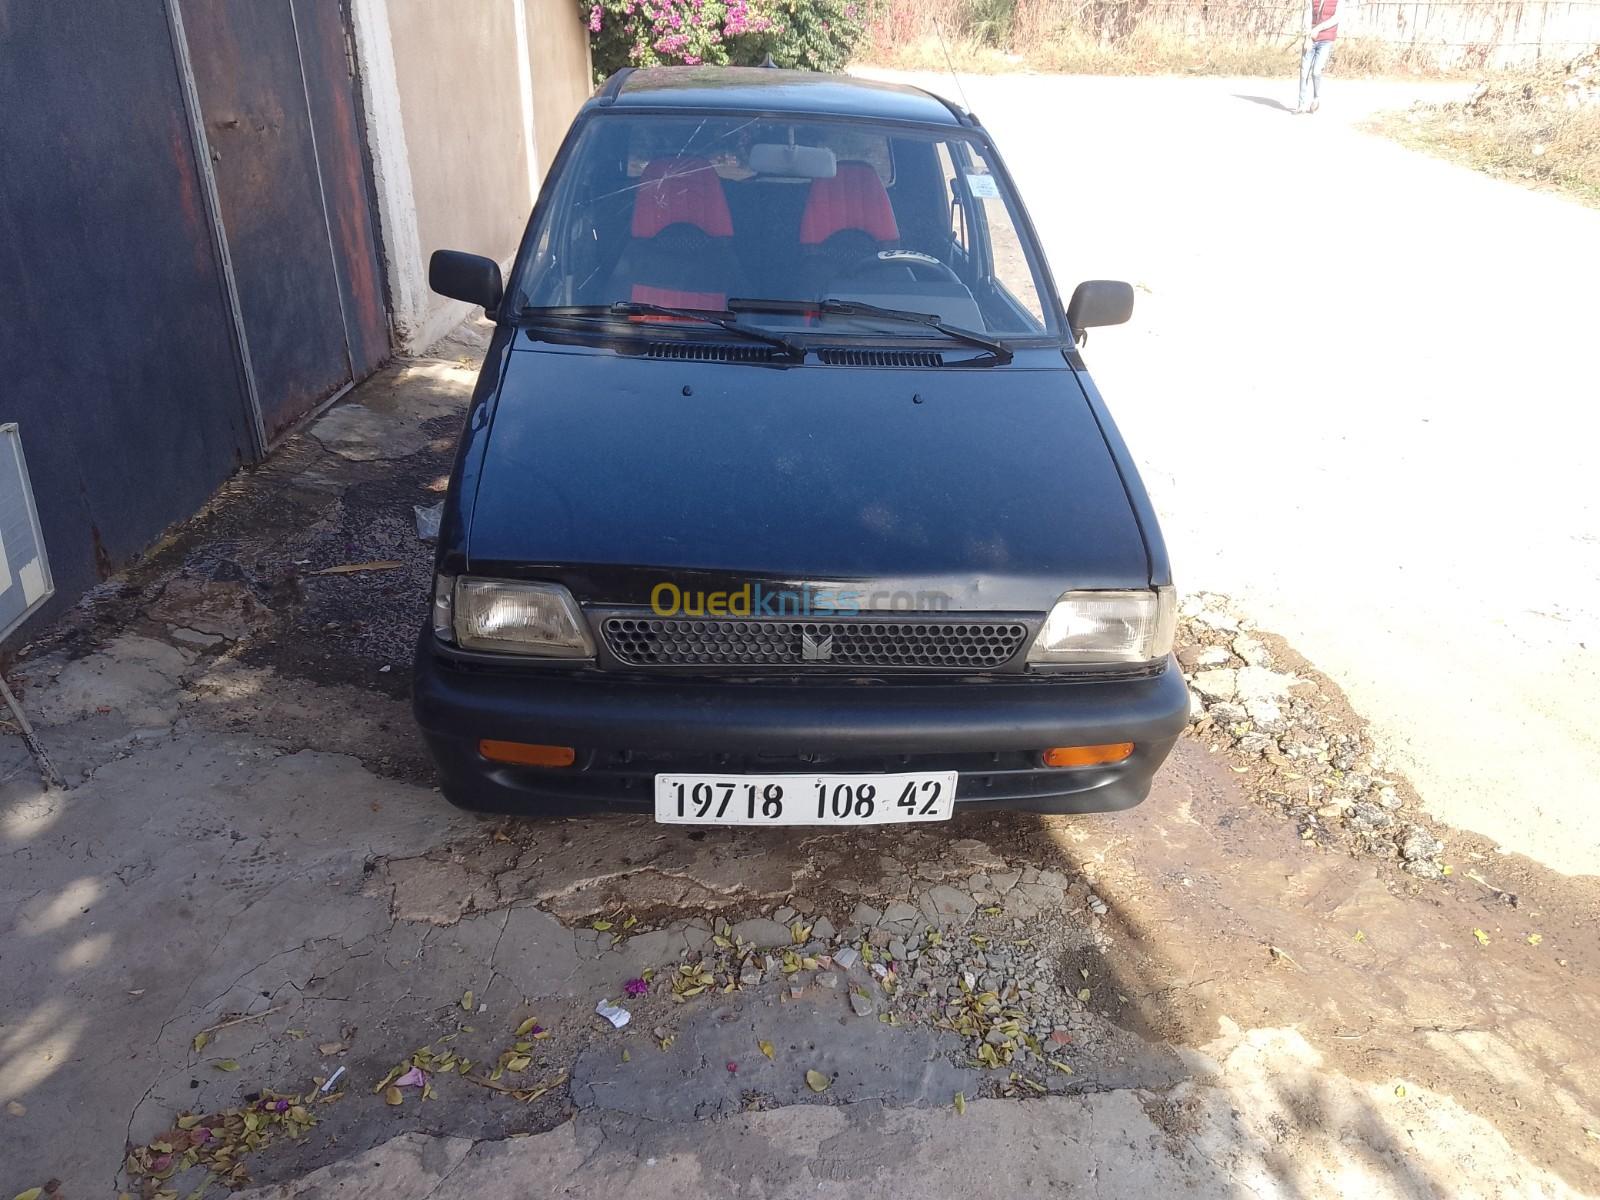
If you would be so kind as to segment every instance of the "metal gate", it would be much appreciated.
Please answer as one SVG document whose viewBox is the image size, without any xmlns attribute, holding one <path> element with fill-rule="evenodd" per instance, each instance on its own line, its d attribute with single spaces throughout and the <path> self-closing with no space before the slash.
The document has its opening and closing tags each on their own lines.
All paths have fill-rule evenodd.
<svg viewBox="0 0 1600 1200">
<path fill-rule="evenodd" d="M 189 76 L 197 136 L 209 171 L 232 307 L 259 422 L 257 433 L 264 449 L 307 414 L 373 370 L 387 353 L 388 333 L 354 95 L 354 75 L 341 0 L 168 0 Z"/>
</svg>

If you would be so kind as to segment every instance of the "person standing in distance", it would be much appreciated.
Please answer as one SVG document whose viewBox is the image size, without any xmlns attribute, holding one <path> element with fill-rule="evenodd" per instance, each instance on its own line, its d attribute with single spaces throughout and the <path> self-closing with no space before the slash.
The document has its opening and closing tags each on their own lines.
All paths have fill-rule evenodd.
<svg viewBox="0 0 1600 1200">
<path fill-rule="evenodd" d="M 1320 87 L 1323 72 L 1332 54 L 1337 34 L 1339 0 L 1307 0 L 1306 21 L 1301 67 L 1297 114 L 1315 113 L 1320 106 Z"/>
</svg>

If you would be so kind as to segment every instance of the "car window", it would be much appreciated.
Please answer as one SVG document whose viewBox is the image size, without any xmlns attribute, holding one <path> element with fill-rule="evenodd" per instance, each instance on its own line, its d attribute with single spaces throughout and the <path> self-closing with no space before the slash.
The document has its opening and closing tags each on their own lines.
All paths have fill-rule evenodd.
<svg viewBox="0 0 1600 1200">
<path fill-rule="evenodd" d="M 587 119 L 551 188 L 511 292 L 526 307 L 609 306 L 620 301 L 720 311 L 734 298 L 796 302 L 833 298 L 936 315 L 944 322 L 998 335 L 1053 333 L 1033 255 L 1021 238 L 1013 200 L 976 139 L 962 132 L 855 121 L 726 114 L 711 116 L 609 112 Z M 809 331 L 822 320 L 816 312 L 761 312 L 745 317 L 746 323 Z M 849 332 L 869 331 L 895 337 L 929 336 L 926 329 L 859 318 Z"/>
<path fill-rule="evenodd" d="M 970 254 L 966 220 L 966 207 L 962 204 L 958 170 L 947 143 L 939 142 L 936 148 L 950 214 L 951 238 L 957 252 L 964 255 Z"/>
<path fill-rule="evenodd" d="M 839 126 L 829 133 L 828 145 L 839 158 L 870 163 L 886 188 L 894 184 L 893 166 L 888 137 L 880 131 Z M 680 148 L 675 142 L 683 127 L 659 121 L 629 121 L 628 176 L 637 180 L 651 161 L 676 154 Z M 742 181 L 754 176 L 746 155 L 742 155 L 734 147 L 709 157 L 713 168 L 725 181 Z"/>
<path fill-rule="evenodd" d="M 965 165 L 967 190 L 972 198 L 973 221 L 985 231 L 994 283 L 1042 327 L 1046 318 L 1023 245 L 1009 208 L 1002 196 L 998 181 L 990 172 L 989 164 L 977 147 L 968 147 L 969 162 Z"/>
</svg>

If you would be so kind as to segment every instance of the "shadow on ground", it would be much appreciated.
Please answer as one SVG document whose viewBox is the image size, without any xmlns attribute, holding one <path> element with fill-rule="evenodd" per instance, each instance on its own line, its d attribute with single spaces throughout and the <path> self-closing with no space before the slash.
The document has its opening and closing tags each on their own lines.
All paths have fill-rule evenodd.
<svg viewBox="0 0 1600 1200">
<path fill-rule="evenodd" d="M 271 1102 L 270 1089 L 302 1099 L 317 1123 L 240 1156 L 253 1180 L 311 1191 L 355 1178 L 391 1197 L 524 1194 L 530 1181 L 581 1171 L 586 1195 L 923 1195 L 932 1177 L 976 1195 L 1069 1187 L 1259 1195 L 1505 1193 L 1595 1184 L 1595 1067 L 1581 1038 L 1597 1021 L 1593 929 L 1559 879 L 1522 887 L 1517 907 L 1455 885 L 1421 885 L 1389 865 L 1322 850 L 1240 794 L 1227 757 L 1186 739 L 1144 807 L 1108 818 L 963 815 L 939 830 L 741 831 L 662 828 L 642 818 L 487 822 L 450 810 L 437 795 L 406 710 L 406 657 L 426 604 L 430 550 L 414 536 L 412 507 L 436 498 L 471 371 L 439 361 L 396 364 L 31 649 L 19 671 L 42 734 L 74 786 L 44 793 L 13 744 L 0 764 L 0 1074 L 1 1194 L 60 1178 L 71 1192 L 136 1186 L 120 1169 L 130 1148 L 167 1163 L 182 1194 L 200 1182 L 171 1139 Z M 421 1062 L 434 1095 L 407 1088 L 387 1104 L 382 1083 Z M 593 1015 L 597 999 L 623 1000 L 634 1016 L 619 1032 Z M 624 1000 L 624 983 L 649 974 L 644 995 Z M 312 1094 L 342 1067 L 332 1103 Z"/>
</svg>

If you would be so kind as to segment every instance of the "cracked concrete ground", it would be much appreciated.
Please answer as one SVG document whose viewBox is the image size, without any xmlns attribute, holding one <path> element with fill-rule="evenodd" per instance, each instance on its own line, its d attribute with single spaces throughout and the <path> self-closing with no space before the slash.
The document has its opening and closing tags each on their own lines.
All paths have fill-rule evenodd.
<svg viewBox="0 0 1600 1200">
<path fill-rule="evenodd" d="M 1448 840 L 1507 898 L 1461 878 L 1423 884 L 1386 863 L 1307 845 L 1289 822 L 1244 797 L 1227 754 L 1185 738 L 1143 807 L 1107 817 L 963 816 L 937 829 L 739 831 L 660 827 L 642 818 L 490 822 L 453 811 L 435 793 L 405 705 L 405 654 L 426 598 L 429 552 L 411 533 L 411 506 L 434 498 L 473 371 L 444 359 L 395 364 L 26 652 L 13 674 L 70 788 L 46 792 L 14 736 L 0 752 L 0 1196 L 59 1180 L 58 1196 L 190 1193 L 205 1180 L 199 1168 L 140 1182 L 123 1164 L 186 1119 L 260 1108 L 267 1091 L 304 1097 L 344 1069 L 310 1129 L 240 1156 L 258 1196 L 740 1196 L 1094 1193 L 1296 1196 L 1573 1195 L 1600 1189 L 1600 1071 L 1591 1047 L 1600 1008 L 1593 891 L 1459 834 Z M 980 1038 L 945 1026 L 946 977 L 1003 991 L 1039 1034 Z M 381 1087 L 424 1049 L 432 1096 Z M 593 1013 L 601 997 L 625 1003 L 633 1020 L 616 1031 Z M 714 980 L 678 999 L 682 965 Z M 998 1067 L 974 1057 L 983 1044 L 1017 1047 Z M 376 560 L 400 565 L 336 575 L 324 568 Z M 650 974 L 645 995 L 624 997 L 624 982 Z M 896 960 L 898 988 L 873 969 Z"/>
</svg>

